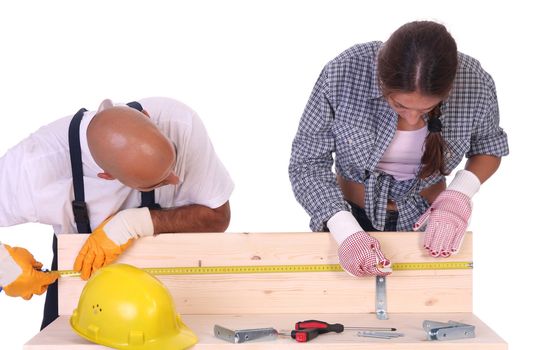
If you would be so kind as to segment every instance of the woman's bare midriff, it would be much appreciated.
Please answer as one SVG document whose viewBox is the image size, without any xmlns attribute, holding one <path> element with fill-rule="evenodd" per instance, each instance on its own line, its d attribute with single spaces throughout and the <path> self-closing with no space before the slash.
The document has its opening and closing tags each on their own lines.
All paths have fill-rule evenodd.
<svg viewBox="0 0 536 350">
<path fill-rule="evenodd" d="M 348 180 L 337 174 L 337 181 L 343 193 L 344 199 L 357 205 L 362 208 L 365 208 L 365 188 L 363 184 Z M 435 184 L 420 191 L 420 195 L 430 204 L 434 201 L 441 192 L 445 190 L 446 186 L 445 180 Z M 396 202 L 389 200 L 387 204 L 387 210 L 397 210 Z"/>
</svg>

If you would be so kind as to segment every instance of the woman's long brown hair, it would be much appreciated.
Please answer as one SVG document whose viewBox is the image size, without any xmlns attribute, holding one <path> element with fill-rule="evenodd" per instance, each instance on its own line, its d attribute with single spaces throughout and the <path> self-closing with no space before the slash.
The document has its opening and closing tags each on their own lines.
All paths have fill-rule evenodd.
<svg viewBox="0 0 536 350">
<path fill-rule="evenodd" d="M 378 57 L 378 79 L 385 97 L 394 92 L 407 93 L 417 92 L 423 95 L 437 97 L 445 99 L 451 90 L 456 73 L 458 61 L 456 43 L 444 26 L 438 23 L 429 21 L 418 21 L 405 24 L 393 33 L 380 50 Z M 421 179 L 437 173 L 446 175 L 445 156 L 446 145 L 442 137 L 440 128 L 429 128 L 429 133 L 426 138 L 424 151 L 421 161 L 423 166 L 419 175 Z M 434 118 L 439 118 L 441 114 L 441 102 L 428 115 L 428 124 Z M 439 119 L 432 124 L 440 125 Z"/>
</svg>

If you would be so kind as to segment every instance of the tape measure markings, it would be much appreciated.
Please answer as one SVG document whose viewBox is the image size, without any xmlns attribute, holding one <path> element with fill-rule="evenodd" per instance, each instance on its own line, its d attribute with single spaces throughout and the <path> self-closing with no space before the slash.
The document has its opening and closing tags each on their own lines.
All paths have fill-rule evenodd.
<svg viewBox="0 0 536 350">
<path fill-rule="evenodd" d="M 192 267 L 165 267 L 143 268 L 141 269 L 153 275 L 192 275 L 215 274 L 241 274 L 264 273 L 281 273 L 304 272 L 342 272 L 343 270 L 339 264 L 319 264 L 317 265 L 280 265 L 220 266 Z M 393 263 L 392 267 L 394 271 L 411 270 L 440 270 L 469 269 L 473 268 L 473 262 L 409 262 L 407 263 Z M 79 276 L 79 273 L 72 270 L 59 270 L 61 276 Z"/>
</svg>

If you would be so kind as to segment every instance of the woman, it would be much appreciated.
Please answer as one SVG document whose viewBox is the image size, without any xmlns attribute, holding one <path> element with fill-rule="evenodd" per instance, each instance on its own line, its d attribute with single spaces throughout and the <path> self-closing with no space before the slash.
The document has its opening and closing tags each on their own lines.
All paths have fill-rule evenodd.
<svg viewBox="0 0 536 350">
<path fill-rule="evenodd" d="M 388 275 L 389 260 L 385 258 L 376 239 L 364 231 L 404 231 L 421 228 L 427 223 L 424 246 L 432 257 L 447 257 L 458 251 L 471 213 L 471 198 L 499 166 L 501 157 L 508 154 L 507 136 L 500 127 L 497 100 L 493 81 L 476 60 L 457 51 L 456 43 L 443 25 L 433 22 L 424 21 L 405 24 L 392 34 L 386 43 L 374 42 L 356 45 L 345 51 L 325 66 L 313 90 L 302 117 L 293 144 L 289 172 L 295 196 L 311 217 L 310 227 L 314 231 L 330 231 L 339 245 L 339 257 L 342 267 L 353 276 Z M 468 159 L 463 170 L 458 171 L 447 187 L 445 177 L 462 161 L 464 154 Z M 332 172 L 334 154 L 336 174 Z"/>
</svg>

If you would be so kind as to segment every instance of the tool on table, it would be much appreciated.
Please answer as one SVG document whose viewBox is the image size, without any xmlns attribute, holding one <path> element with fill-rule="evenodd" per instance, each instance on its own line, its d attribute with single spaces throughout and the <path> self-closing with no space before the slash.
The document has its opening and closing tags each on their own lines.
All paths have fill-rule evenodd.
<svg viewBox="0 0 536 350">
<path fill-rule="evenodd" d="M 357 335 L 361 337 L 366 337 L 384 339 L 391 339 L 401 337 L 405 336 L 404 335 L 403 333 L 391 332 L 371 331 L 360 331 L 356 333 L 358 334 Z"/>
<path fill-rule="evenodd" d="M 308 329 L 292 330 L 290 336 L 298 342 L 306 342 L 315 338 L 320 334 L 321 334 L 320 329 L 314 328 L 306 328 Z"/>
<path fill-rule="evenodd" d="M 318 329 L 320 334 L 331 332 L 341 333 L 346 329 L 368 331 L 396 331 L 396 328 L 382 327 L 346 327 L 339 323 L 331 324 L 324 321 L 316 320 L 309 320 L 305 321 L 300 321 L 295 324 L 295 330 L 309 329 L 314 328 Z"/>
<path fill-rule="evenodd" d="M 423 328 L 426 332 L 427 340 L 437 340 L 442 341 L 459 339 L 470 338 L 475 338 L 475 326 L 449 320 L 448 323 L 434 321 L 428 320 L 423 321 Z"/>
<path fill-rule="evenodd" d="M 289 336 L 299 342 L 306 342 L 317 337 L 320 334 L 318 329 L 314 328 L 288 331 L 278 331 L 273 328 L 262 328 L 250 329 L 232 330 L 215 324 L 214 329 L 214 335 L 218 338 L 233 343 L 243 343 L 248 341 L 259 340 L 265 341 L 277 339 L 278 335 Z"/>
<path fill-rule="evenodd" d="M 278 333 L 277 329 L 271 328 L 260 328 L 252 329 L 232 330 L 215 324 L 214 329 L 214 334 L 217 338 L 233 343 L 241 343 L 245 342 L 259 339 L 266 340 L 273 340 L 277 339 Z"/>
<path fill-rule="evenodd" d="M 322 329 L 314 328 L 303 328 L 305 329 L 287 330 L 283 330 L 279 331 L 279 335 L 288 336 L 289 336 L 294 339 L 298 342 L 307 342 L 317 337 L 317 336 L 327 332 L 322 332 Z"/>
</svg>

